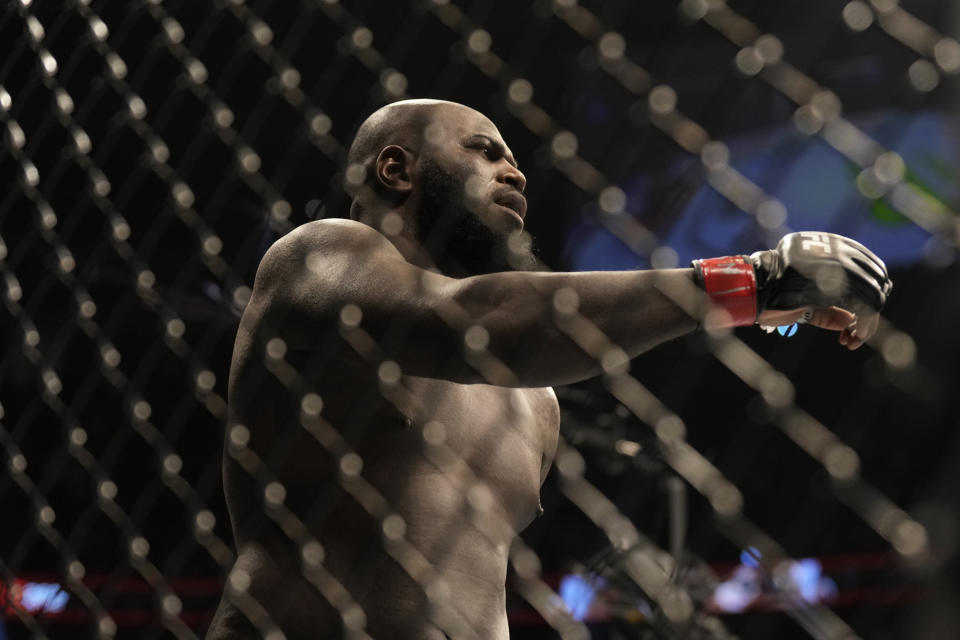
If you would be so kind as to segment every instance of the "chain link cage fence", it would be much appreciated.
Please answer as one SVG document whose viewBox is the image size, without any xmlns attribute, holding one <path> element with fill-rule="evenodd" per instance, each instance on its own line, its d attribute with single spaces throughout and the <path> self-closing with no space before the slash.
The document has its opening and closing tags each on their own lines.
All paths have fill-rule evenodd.
<svg viewBox="0 0 960 640">
<path fill-rule="evenodd" d="M 291 1 L 263 0 L 8 0 L 0 10 L 0 263 L 4 348 L 0 357 L 0 638 L 202 638 L 223 592 L 265 638 L 285 638 L 267 606 L 249 593 L 249 574 L 232 569 L 236 552 L 222 493 L 221 460 L 232 459 L 252 480 L 263 526 L 276 526 L 302 554 L 302 576 L 339 612 L 348 637 L 368 637 L 365 613 L 349 590 L 325 568 L 324 551 L 287 496 L 276 461 L 250 445 L 250 431 L 227 422 L 226 383 L 233 343 L 258 263 L 272 242 L 308 220 L 347 216 L 344 156 L 359 122 L 381 105 L 407 97 L 441 98 L 465 103 L 494 119 L 527 173 L 530 208 L 527 227 L 543 263 L 558 271 L 684 266 L 690 259 L 765 249 L 790 230 L 815 229 L 857 237 L 887 261 L 896 284 L 876 337 L 855 353 L 839 348 L 827 333 L 803 327 L 793 336 L 758 331 L 694 332 L 627 363 L 616 345 L 561 295 L 556 300 L 555 327 L 603 364 L 603 376 L 557 389 L 562 414 L 558 452 L 541 494 L 544 511 L 511 547 L 505 606 L 513 638 L 957 638 L 960 632 L 957 560 L 960 451 L 957 362 L 960 135 L 956 117 L 960 14 L 948 0 L 763 2 L 758 0 L 531 0 Z M 324 399 L 311 392 L 280 341 L 269 341 L 258 358 L 303 403 L 299 423 L 340 466 L 331 481 L 382 526 L 383 547 L 431 596 L 435 569 L 376 487 L 364 479 L 362 459 L 323 414 Z M 417 424 L 432 465 L 462 479 L 464 515 L 483 536 L 498 525 L 481 480 L 433 427 Z M 466 352 L 491 382 L 508 377 L 478 332 L 466 332 Z M 349 308 L 338 332 L 375 365 L 377 344 Z M 380 363 L 380 393 L 388 400 L 404 390 L 400 371 Z M 470 637 L 467 612 L 437 621 L 451 637 Z"/>
</svg>

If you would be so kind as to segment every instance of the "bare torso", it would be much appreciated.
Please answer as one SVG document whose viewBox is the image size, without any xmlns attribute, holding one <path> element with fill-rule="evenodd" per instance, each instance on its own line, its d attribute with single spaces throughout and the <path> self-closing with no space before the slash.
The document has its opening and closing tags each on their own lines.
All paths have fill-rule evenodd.
<svg viewBox="0 0 960 640">
<path fill-rule="evenodd" d="M 249 592 L 288 638 L 321 638 L 342 636 L 341 616 L 301 574 L 301 546 L 281 530 L 283 515 L 263 509 L 263 484 L 276 479 L 286 488 L 285 504 L 324 548 L 323 568 L 344 586 L 366 615 L 365 631 L 375 638 L 445 638 L 420 586 L 385 548 L 382 527 L 343 487 L 338 462 L 299 421 L 302 395 L 310 390 L 323 398 L 322 418 L 341 433 L 363 461 L 362 475 L 405 522 L 404 538 L 421 554 L 449 587 L 443 599 L 448 615 L 481 638 L 508 638 L 504 587 L 510 542 L 539 512 L 539 490 L 556 447 L 560 411 L 550 388 L 507 388 L 405 376 L 386 401 L 371 370 L 345 351 L 342 358 L 312 354 L 287 354 L 286 360 L 300 372 L 296 392 L 263 367 L 263 357 L 251 345 L 250 331 L 242 327 L 237 339 L 230 379 L 231 424 L 243 424 L 251 431 L 250 446 L 270 471 L 257 481 L 229 455 L 224 456 L 224 481 L 239 554 L 236 566 L 251 576 Z M 210 628 L 209 638 L 260 637 L 261 633 L 226 595 Z"/>
</svg>

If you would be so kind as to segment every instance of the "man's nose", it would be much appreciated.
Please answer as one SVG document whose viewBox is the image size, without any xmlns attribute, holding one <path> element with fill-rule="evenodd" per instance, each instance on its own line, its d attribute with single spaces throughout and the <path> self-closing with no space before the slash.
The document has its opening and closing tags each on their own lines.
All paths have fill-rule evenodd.
<svg viewBox="0 0 960 640">
<path fill-rule="evenodd" d="M 514 187 L 522 193 L 525 189 L 526 183 L 526 179 L 523 173 L 515 167 L 504 161 L 505 168 L 501 172 L 499 175 L 499 181 L 510 185 Z"/>
</svg>

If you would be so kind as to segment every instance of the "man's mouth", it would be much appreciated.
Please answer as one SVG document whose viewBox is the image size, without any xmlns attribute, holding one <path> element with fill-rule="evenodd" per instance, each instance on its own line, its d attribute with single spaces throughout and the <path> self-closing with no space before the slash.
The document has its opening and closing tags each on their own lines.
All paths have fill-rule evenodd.
<svg viewBox="0 0 960 640">
<path fill-rule="evenodd" d="M 525 198 L 521 193 L 514 191 L 498 195 L 495 199 L 495 203 L 513 211 L 521 218 L 521 220 L 525 218 L 527 207 L 527 203 Z"/>
</svg>

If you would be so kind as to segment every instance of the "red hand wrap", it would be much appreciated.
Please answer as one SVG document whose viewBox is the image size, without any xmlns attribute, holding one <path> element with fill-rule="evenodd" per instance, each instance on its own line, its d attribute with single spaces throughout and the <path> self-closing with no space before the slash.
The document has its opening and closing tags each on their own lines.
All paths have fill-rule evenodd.
<svg viewBox="0 0 960 640">
<path fill-rule="evenodd" d="M 757 317 L 757 283 L 753 264 L 744 256 L 729 256 L 698 260 L 703 287 L 714 303 L 727 311 L 732 319 L 732 326 L 743 326 L 755 324 Z"/>
</svg>

